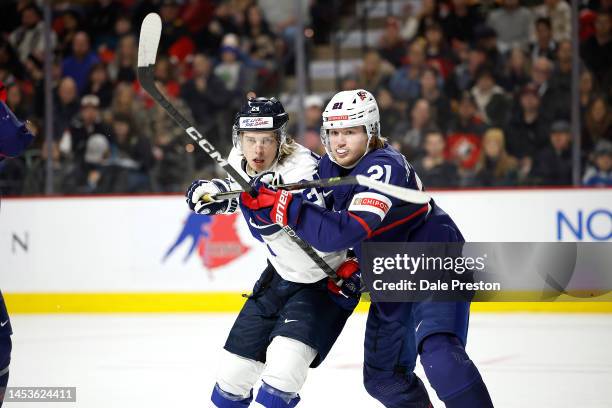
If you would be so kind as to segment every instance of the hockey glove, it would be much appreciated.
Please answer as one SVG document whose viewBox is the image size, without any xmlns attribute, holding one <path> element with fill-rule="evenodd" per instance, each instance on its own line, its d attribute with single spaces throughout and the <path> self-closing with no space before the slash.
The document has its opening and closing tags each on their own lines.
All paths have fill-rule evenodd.
<svg viewBox="0 0 612 408">
<path fill-rule="evenodd" d="M 236 198 L 221 200 L 214 200 L 204 197 L 208 195 L 214 195 L 221 192 L 225 192 L 230 190 L 230 186 L 226 181 L 218 179 L 209 180 L 197 180 L 193 182 L 185 194 L 187 204 L 191 210 L 199 214 L 212 215 L 232 213 L 235 212 L 238 203 Z"/>
<path fill-rule="evenodd" d="M 359 265 L 356 258 L 347 258 L 340 266 L 336 272 L 337 275 L 341 280 L 336 283 L 330 278 L 327 285 L 332 300 L 345 310 L 353 310 L 359 302 L 361 294 L 361 274 Z"/>
</svg>

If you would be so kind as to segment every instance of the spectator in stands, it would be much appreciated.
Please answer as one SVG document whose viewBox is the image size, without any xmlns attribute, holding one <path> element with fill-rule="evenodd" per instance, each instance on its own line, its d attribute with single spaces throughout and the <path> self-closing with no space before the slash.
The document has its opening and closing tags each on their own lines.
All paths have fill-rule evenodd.
<svg viewBox="0 0 612 408">
<path fill-rule="evenodd" d="M 80 95 L 84 92 L 91 67 L 98 63 L 99 59 L 95 53 L 91 51 L 89 35 L 85 31 L 80 31 L 74 35 L 72 46 L 72 55 L 63 60 L 62 71 L 64 76 L 72 77 L 75 81 Z"/>
<path fill-rule="evenodd" d="M 536 7 L 536 15 L 550 19 L 552 30 L 552 36 L 554 41 L 558 42 L 570 39 L 571 33 L 571 6 L 564 0 L 545 0 L 543 5 Z"/>
<path fill-rule="evenodd" d="M 297 19 L 295 7 L 295 2 L 288 2 L 273 0 L 257 0 L 257 4 L 263 12 L 266 19 L 272 27 L 273 31 L 282 37 L 286 43 L 293 47 L 294 40 L 296 33 L 296 27 Z M 310 25 L 309 2 L 300 2 L 301 11 L 305 26 Z"/>
<path fill-rule="evenodd" d="M 136 38 L 132 35 L 127 35 L 120 38 L 113 62 L 109 65 L 109 72 L 111 79 L 115 82 L 126 82 L 133 83 L 137 78 L 136 74 L 137 58 L 137 53 L 138 51 Z"/>
<path fill-rule="evenodd" d="M 392 64 L 396 68 L 400 68 L 403 64 L 403 60 L 408 50 L 407 44 L 400 34 L 400 23 L 398 19 L 394 17 L 388 17 L 382 34 L 379 40 L 378 50 L 381 57 Z"/>
<path fill-rule="evenodd" d="M 196 35 L 195 42 L 197 46 L 197 50 L 208 55 L 216 54 L 219 50 L 223 37 L 230 33 L 236 34 L 240 32 L 236 19 L 229 1 L 225 0 L 219 2 L 213 12 L 213 16 L 207 26 Z"/>
<path fill-rule="evenodd" d="M 61 16 L 61 26 L 57 32 L 58 43 L 55 49 L 58 54 L 64 56 L 69 56 L 72 52 L 72 46 L 74 37 L 78 32 L 83 30 L 84 28 L 81 23 L 83 20 L 83 16 L 74 9 L 66 9 Z"/>
<path fill-rule="evenodd" d="M 557 43 L 553 40 L 551 23 L 549 19 L 545 17 L 538 17 L 535 22 L 535 41 L 531 42 L 530 47 L 530 52 L 532 60 L 535 60 L 540 57 L 544 57 L 550 60 L 555 60 L 557 49 Z"/>
<path fill-rule="evenodd" d="M 553 65 L 551 61 L 543 57 L 539 57 L 533 62 L 532 71 L 532 78 L 531 83 L 537 86 L 541 104 L 540 114 L 550 119 L 558 118 L 566 108 L 560 105 L 568 101 L 559 101 L 554 89 L 550 85 L 550 80 L 553 70 Z"/>
<path fill-rule="evenodd" d="M 140 99 L 136 95 L 134 89 L 131 84 L 125 83 L 119 83 L 116 88 L 113 97 L 110 110 L 110 116 L 106 116 L 106 122 L 111 123 L 113 117 L 122 115 L 130 118 L 130 122 L 145 136 L 150 137 L 152 130 L 152 126 L 149 115 Z"/>
<path fill-rule="evenodd" d="M 539 94 L 538 94 L 536 85 L 530 84 L 523 88 L 519 100 L 521 106 L 510 121 L 506 129 L 506 143 L 509 154 L 518 158 L 521 162 L 521 169 L 527 169 L 531 168 L 533 160 L 538 152 L 548 145 L 548 119 L 544 117 L 540 114 L 541 107 Z"/>
<path fill-rule="evenodd" d="M 260 55 L 259 59 L 263 59 L 262 57 L 266 57 L 270 53 L 266 50 L 258 50 L 259 45 L 257 39 L 258 38 L 263 36 L 268 38 L 269 42 L 272 42 L 275 36 L 266 20 L 260 7 L 256 4 L 251 4 L 246 9 L 244 18 L 245 22 L 241 40 L 245 43 L 245 48 L 250 50 L 250 54 Z"/>
<path fill-rule="evenodd" d="M 188 37 L 190 35 L 183 22 L 179 17 L 180 13 L 180 5 L 177 0 L 162 0 L 160 5 L 159 12 L 162 22 L 162 32 L 159 45 L 159 52 L 163 53 L 167 53 L 171 46 L 184 37 Z"/>
<path fill-rule="evenodd" d="M 424 36 L 427 28 L 430 24 L 435 23 L 439 23 L 440 19 L 440 8 L 438 0 L 425 0 L 421 1 L 421 7 L 418 16 L 418 20 L 419 22 L 417 30 L 417 34 L 420 36 Z"/>
<path fill-rule="evenodd" d="M 189 151 L 193 151 L 193 145 L 186 145 L 184 131 L 176 125 L 163 108 L 156 104 L 148 111 L 152 119 L 153 153 L 156 162 L 153 171 L 154 190 L 165 192 L 178 192 L 183 190 L 185 182 L 190 180 L 193 169 L 193 159 Z M 188 121 L 193 122 L 191 112 L 186 104 L 182 99 L 175 97 L 168 93 L 162 83 L 158 82 L 155 84 L 171 103 Z"/>
<path fill-rule="evenodd" d="M 470 93 L 465 92 L 460 100 L 457 114 L 452 123 L 448 132 L 447 141 L 447 148 L 449 160 L 457 165 L 460 176 L 458 184 L 465 185 L 473 174 L 475 166 L 480 156 L 481 142 L 481 137 L 486 129 L 486 125 L 482 121 L 478 115 L 476 101 Z"/>
<path fill-rule="evenodd" d="M 49 156 L 47 141 L 42 137 L 35 140 L 43 140 L 40 149 L 34 149 L 30 150 L 31 158 L 31 163 L 28 167 L 28 170 L 24 180 L 23 193 L 27 195 L 34 194 L 45 194 L 45 188 L 47 169 L 47 158 L 51 157 L 51 165 L 53 173 L 53 191 L 56 193 L 63 193 L 69 191 L 74 191 L 71 180 L 67 176 L 72 169 L 70 165 L 60 153 L 58 142 L 53 139 L 51 156 Z"/>
<path fill-rule="evenodd" d="M 362 64 L 358 71 L 358 87 L 369 90 L 370 92 L 375 93 L 379 90 L 387 87 L 391 76 L 394 71 L 393 66 L 388 61 L 381 59 L 380 54 L 375 50 L 370 50 L 364 55 Z"/>
<path fill-rule="evenodd" d="M 106 139 L 109 146 L 114 140 L 112 131 L 107 125 L 102 122 L 100 111 L 100 101 L 98 97 L 94 95 L 86 95 L 81 98 L 79 115 L 73 119 L 70 127 L 63 134 L 60 143 L 60 150 L 63 154 L 68 155 L 73 159 L 78 166 L 83 164 L 89 140 L 94 135 L 101 135 Z M 97 141 L 94 145 L 100 145 Z"/>
<path fill-rule="evenodd" d="M 261 10 L 257 5 L 251 4 L 246 9 L 244 16 L 244 27 L 241 38 L 242 46 L 248 56 L 248 60 L 250 67 L 257 70 L 256 93 L 261 93 L 273 88 L 276 89 L 276 83 L 277 53 L 276 38 L 265 19 Z"/>
<path fill-rule="evenodd" d="M 550 82 L 550 87 L 557 101 L 557 114 L 561 117 L 570 117 L 571 95 L 572 89 L 571 85 L 572 75 L 572 48 L 571 41 L 567 40 L 563 40 L 557 45 L 556 63 L 552 72 Z"/>
<path fill-rule="evenodd" d="M 156 60 L 154 71 L 155 80 L 163 84 L 168 93 L 174 96 L 178 96 L 180 92 L 180 82 L 182 79 L 178 74 L 177 65 L 173 63 L 169 57 L 165 55 L 160 55 Z"/>
<path fill-rule="evenodd" d="M 97 96 L 100 100 L 100 107 L 104 109 L 108 108 L 111 103 L 113 95 L 113 86 L 110 81 L 108 72 L 105 63 L 97 63 L 91 68 L 87 84 L 85 88 L 85 94 L 92 94 Z"/>
<path fill-rule="evenodd" d="M 395 99 L 401 101 L 407 102 L 417 98 L 420 91 L 420 77 L 426 65 L 424 45 L 422 41 L 416 40 L 410 45 L 408 64 L 397 69 L 395 73 L 391 78 L 389 83 L 389 87 Z"/>
<path fill-rule="evenodd" d="M 451 117 L 451 108 L 449 99 L 441 92 L 441 86 L 442 82 L 436 69 L 431 67 L 426 67 L 422 73 L 420 82 L 421 86 L 420 93 L 420 98 L 427 100 L 432 109 L 432 116 L 433 120 L 442 131 L 445 132 L 449 125 Z"/>
<path fill-rule="evenodd" d="M 32 88 L 32 93 L 30 102 L 31 104 L 31 110 L 32 114 L 38 117 L 43 117 L 44 113 L 44 83 L 43 60 L 31 54 L 24 64 L 26 73 Z"/>
<path fill-rule="evenodd" d="M 458 102 L 457 112 L 452 117 L 448 130 L 449 137 L 452 133 L 462 134 L 471 134 L 479 138 L 483 135 L 487 127 L 478 113 L 478 108 L 475 99 L 470 93 L 466 91 L 462 95 Z"/>
<path fill-rule="evenodd" d="M 112 182 L 108 176 L 106 164 L 111 152 L 111 147 L 107 138 L 103 134 L 95 133 L 87 138 L 83 147 L 83 159 L 76 162 L 74 172 L 68 176 L 75 180 L 75 190 L 69 192 L 83 194 L 107 193 L 112 192 Z"/>
<path fill-rule="evenodd" d="M 17 52 L 19 59 L 23 64 L 30 54 L 34 54 L 40 56 L 44 55 L 45 46 L 44 31 L 44 23 L 42 20 L 42 12 L 38 6 L 31 2 L 21 9 L 21 25 L 11 33 L 8 39 Z M 51 42 L 53 48 L 56 41 L 55 34 L 52 30 L 51 35 Z"/>
<path fill-rule="evenodd" d="M 425 30 L 425 52 L 427 64 L 436 68 L 444 79 L 450 74 L 454 65 L 453 60 L 453 56 L 449 47 L 445 40 L 443 31 L 439 23 L 433 22 L 428 25 Z"/>
<path fill-rule="evenodd" d="M 27 119 L 30 115 L 30 111 L 28 105 L 24 99 L 23 93 L 21 89 L 17 83 L 13 83 L 6 86 L 6 104 L 11 110 L 17 118 Z"/>
<path fill-rule="evenodd" d="M 0 36 L 0 69 L 3 70 L 4 74 L 0 74 L 0 80 L 6 82 L 10 82 L 5 76 L 11 75 L 18 79 L 23 79 L 26 74 L 23 63 L 20 61 L 16 51 L 9 42 Z"/>
<path fill-rule="evenodd" d="M 612 110 L 602 95 L 599 95 L 594 98 L 585 115 L 584 125 L 582 133 L 583 150 L 587 151 L 592 149 L 600 140 L 604 140 L 612 142 Z"/>
<path fill-rule="evenodd" d="M 398 143 L 400 151 L 411 161 L 422 154 L 422 142 L 426 130 L 432 128 L 434 124 L 431 114 L 431 107 L 428 101 L 424 99 L 418 99 L 414 104 L 411 110 L 410 118 L 412 119 L 407 127 L 404 123 L 395 130 L 395 134 L 393 138 L 394 142 Z"/>
<path fill-rule="evenodd" d="M 289 135 L 294 135 L 294 138 L 301 144 L 320 155 L 325 154 L 325 150 L 321 142 L 320 135 L 320 131 L 322 124 L 322 114 L 324 107 L 324 101 L 319 95 L 308 95 L 304 100 L 305 130 L 305 134 L 301 135 L 297 133 L 297 124 L 292 125 L 289 131 Z"/>
<path fill-rule="evenodd" d="M 531 67 L 530 61 L 525 52 L 521 47 L 515 46 L 512 49 L 507 60 L 503 76 L 500 82 L 506 92 L 513 94 L 519 93 L 525 85 L 529 83 L 531 79 L 530 71 Z"/>
<path fill-rule="evenodd" d="M 154 164 L 154 160 L 151 144 L 147 138 L 142 135 L 141 131 L 134 126 L 129 116 L 123 115 L 117 115 L 113 117 L 112 123 L 115 139 L 115 147 L 107 171 L 112 179 L 113 191 L 127 193 L 151 191 L 151 183 L 149 173 Z"/>
<path fill-rule="evenodd" d="M 572 181 L 572 164 L 570 127 L 568 122 L 562 121 L 557 121 L 552 124 L 550 131 L 550 144 L 539 152 L 534 163 L 532 174 L 532 178 L 535 183 L 541 185 L 571 185 Z"/>
<path fill-rule="evenodd" d="M 449 161 L 445 160 L 444 154 L 446 145 L 444 135 L 435 129 L 431 129 L 425 132 L 423 147 L 425 153 L 424 157 L 416 161 L 414 167 L 420 178 L 426 186 L 434 188 L 439 187 L 456 187 L 459 183 L 459 178 L 456 165 Z"/>
<path fill-rule="evenodd" d="M 313 40 L 316 45 L 329 45 L 331 40 L 331 34 L 335 28 L 336 23 L 341 17 L 343 6 L 342 2 L 329 2 L 325 0 L 314 0 L 309 2 L 310 4 L 310 8 L 309 13 L 311 17 L 313 33 Z"/>
<path fill-rule="evenodd" d="M 240 54 L 238 37 L 233 34 L 227 34 L 223 40 L 221 50 L 221 62 L 215 67 L 214 72 L 223 82 L 226 88 L 231 94 L 231 101 L 228 110 L 238 110 L 240 104 L 247 92 L 253 89 L 255 76 L 253 71 L 244 64 L 239 58 Z"/>
<path fill-rule="evenodd" d="M 194 56 L 193 63 L 193 78 L 182 85 L 180 95 L 182 99 L 186 102 L 192 112 L 198 128 L 205 133 L 215 146 L 227 143 L 221 140 L 220 135 L 224 133 L 224 129 L 220 123 L 219 113 L 226 107 L 230 100 L 231 96 L 224 83 L 217 75 L 212 72 L 212 61 L 203 54 L 199 53 Z"/>
<path fill-rule="evenodd" d="M 451 4 L 451 8 L 447 16 L 443 19 L 441 23 L 445 33 L 446 37 L 449 41 L 460 41 L 464 43 L 471 43 L 475 40 L 474 35 L 474 29 L 482 23 L 482 17 L 478 9 L 479 6 L 466 0 L 452 0 Z"/>
<path fill-rule="evenodd" d="M 478 72 L 484 64 L 486 60 L 486 54 L 482 49 L 476 48 L 470 48 L 461 53 L 462 62 L 456 66 L 451 74 L 445 83 L 445 92 L 451 99 L 456 100 L 460 99 L 465 91 L 469 91 L 474 84 Z"/>
<path fill-rule="evenodd" d="M 78 90 L 75 81 L 70 77 L 63 77 L 60 81 L 56 90 L 54 109 L 54 122 L 53 126 L 54 130 L 54 138 L 58 141 L 62 136 L 64 131 L 68 129 L 72 121 L 77 115 L 79 112 L 79 103 Z"/>
<path fill-rule="evenodd" d="M 477 73 L 476 82 L 471 92 L 476 102 L 480 115 L 486 123 L 495 126 L 499 126 L 505 122 L 507 111 L 509 107 L 508 101 L 502 88 L 496 82 L 492 71 L 485 66 Z"/>
<path fill-rule="evenodd" d="M 506 56 L 508 49 L 501 49 L 499 43 L 496 30 L 486 25 L 483 25 L 476 28 L 475 33 L 476 41 L 474 47 L 477 48 L 482 49 L 486 57 L 486 64 L 493 73 L 496 78 L 500 78 L 504 68 Z"/>
<path fill-rule="evenodd" d="M 579 96 L 581 111 L 582 118 L 594 99 L 594 79 L 592 73 L 588 70 L 584 69 L 580 75 L 579 90 Z"/>
<path fill-rule="evenodd" d="M 605 89 L 609 89 L 612 82 L 612 37 L 610 12 L 601 11 L 596 14 L 595 25 L 595 33 L 589 38 L 581 44 L 580 51 L 581 56 L 586 65 L 593 74 L 599 84 Z"/>
<path fill-rule="evenodd" d="M 593 153 L 593 164 L 588 167 L 583 178 L 583 183 L 585 186 L 596 187 L 612 187 L 612 142 L 601 140 L 597 145 Z"/>
<path fill-rule="evenodd" d="M 508 50 L 515 45 L 519 45 L 525 47 L 528 45 L 529 35 L 532 31 L 533 17 L 531 11 L 524 7 L 520 6 L 520 0 L 503 0 L 501 8 L 492 11 L 488 16 L 487 21 L 487 25 L 495 29 L 497 33 L 499 41 L 499 45 L 502 51 Z"/>
<path fill-rule="evenodd" d="M 100 45 L 109 41 L 109 37 L 112 37 L 116 22 L 119 16 L 122 12 L 122 7 L 118 0 L 98 0 L 92 7 L 88 15 L 88 22 L 89 30 L 95 43 L 96 48 Z"/>
<path fill-rule="evenodd" d="M 418 17 L 414 11 L 415 7 L 418 4 L 414 3 L 406 2 L 402 7 L 400 23 L 400 28 L 399 32 L 402 39 L 407 43 L 411 41 L 416 37 L 418 29 L 419 23 Z"/>
<path fill-rule="evenodd" d="M 380 116 L 380 122 L 381 132 L 384 134 L 395 135 L 395 129 L 401 122 L 405 120 L 405 115 L 403 111 L 397 107 L 397 105 L 394 101 L 390 92 L 388 89 L 382 88 L 376 93 L 376 100 L 378 104 Z"/>
<path fill-rule="evenodd" d="M 477 171 L 475 179 L 477 185 L 490 187 L 491 186 L 503 186 L 516 185 L 518 173 L 518 163 L 517 159 L 508 154 L 505 148 L 505 139 L 503 131 L 498 128 L 490 128 L 485 132 L 482 142 L 482 149 L 480 159 L 476 167 Z"/>
</svg>

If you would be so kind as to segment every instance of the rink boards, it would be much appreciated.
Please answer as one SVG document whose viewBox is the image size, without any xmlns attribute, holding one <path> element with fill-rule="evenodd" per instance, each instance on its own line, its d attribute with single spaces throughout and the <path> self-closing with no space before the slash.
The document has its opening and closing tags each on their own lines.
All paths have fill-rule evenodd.
<svg viewBox="0 0 612 408">
<path fill-rule="evenodd" d="M 265 264 L 266 250 L 251 237 L 241 215 L 209 217 L 190 214 L 181 195 L 163 196 L 126 196 L 51 198 L 4 198 L 0 212 L 0 286 L 12 313 L 83 312 L 235 312 L 245 300 L 239 295 L 249 291 Z M 527 242 L 582 241 L 612 241 L 612 189 L 548 189 L 528 190 L 506 189 L 487 191 L 433 191 L 432 196 L 455 219 L 468 241 Z M 483 303 L 473 305 L 473 311 L 569 311 L 612 312 L 612 304 L 600 302 L 582 303 Z"/>
</svg>

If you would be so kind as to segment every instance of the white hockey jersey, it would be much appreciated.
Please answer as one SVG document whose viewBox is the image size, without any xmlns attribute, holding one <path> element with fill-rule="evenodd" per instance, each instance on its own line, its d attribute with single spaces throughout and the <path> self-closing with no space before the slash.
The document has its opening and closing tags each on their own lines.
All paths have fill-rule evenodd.
<svg viewBox="0 0 612 408">
<path fill-rule="evenodd" d="M 282 278 L 288 281 L 303 283 L 311 283 L 321 280 L 327 276 L 310 258 L 278 225 L 274 224 L 263 227 L 256 224 L 245 218 L 253 235 L 267 246 L 268 259 Z M 277 164 L 268 170 L 281 174 L 283 183 L 292 183 L 307 180 L 312 180 L 317 168 L 318 158 L 307 149 L 297 143 L 297 148 L 291 155 L 284 160 L 282 164 Z M 313 248 L 335 271 L 346 258 L 346 251 L 330 252 L 321 252 Z M 228 158 L 228 162 L 235 168 L 240 168 L 246 174 L 246 162 L 237 150 L 233 148 Z M 239 184 L 232 182 L 232 189 L 240 189 Z M 310 199 L 322 204 L 322 200 Z M 314 188 L 310 194 L 316 195 Z"/>
</svg>

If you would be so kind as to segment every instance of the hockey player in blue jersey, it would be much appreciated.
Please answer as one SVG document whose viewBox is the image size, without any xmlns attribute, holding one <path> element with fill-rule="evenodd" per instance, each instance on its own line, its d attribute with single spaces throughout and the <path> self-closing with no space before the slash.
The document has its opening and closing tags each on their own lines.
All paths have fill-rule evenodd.
<svg viewBox="0 0 612 408">
<path fill-rule="evenodd" d="M 327 355 L 359 299 L 359 292 L 341 295 L 342 284 L 329 283 L 327 276 L 286 234 L 278 225 L 262 225 L 243 212 L 252 235 L 265 245 L 268 256 L 268 264 L 252 291 L 235 322 L 226 341 L 211 399 L 214 405 L 220 408 L 246 407 L 251 403 L 253 386 L 260 377 L 262 384 L 255 399 L 256 405 L 272 408 L 294 407 L 300 400 L 298 393 L 305 381 L 309 368 L 318 366 Z M 236 116 L 233 129 L 234 147 L 227 160 L 233 167 L 256 179 L 270 176 L 269 171 L 281 176 L 284 182 L 312 180 L 319 158 L 289 138 L 286 133 L 288 116 L 281 103 L 274 99 L 256 98 L 249 100 Z M 220 201 L 201 201 L 204 196 L 240 188 L 232 179 L 196 180 L 187 192 L 187 202 L 192 210 L 198 213 L 211 215 L 233 213 L 239 204 L 237 198 Z M 341 276 L 350 280 L 358 276 L 358 264 L 347 257 L 347 250 L 343 250 L 317 253 Z"/>
<path fill-rule="evenodd" d="M 6 97 L 3 83 L 0 80 L 0 162 L 6 158 L 17 156 L 32 142 L 33 136 L 26 124 L 17 118 L 5 103 Z M 12 347 L 11 340 L 12 330 L 6 306 L 1 291 L 0 293 L 0 407 L 2 404 L 4 396 L 4 392 L 8 382 L 10 357 Z"/>
<path fill-rule="evenodd" d="M 370 307 L 365 334 L 363 380 L 367 392 L 388 408 L 426 408 L 432 406 L 422 381 L 413 372 L 418 354 L 428 380 L 440 399 L 450 408 L 485 408 L 493 406 L 482 377 L 465 351 L 469 314 L 469 302 L 416 302 L 412 303 L 373 303 Z M 300 237 L 319 250 L 331 252 L 353 247 L 359 258 L 361 242 L 464 242 L 461 233 L 450 217 L 432 200 L 424 205 L 406 203 L 359 185 L 341 186 L 322 189 L 326 208 L 311 204 L 305 196 L 276 189 L 259 182 L 256 186 L 259 193 L 255 199 L 243 193 L 241 198 L 253 217 L 257 217 L 263 223 L 278 223 L 291 226 Z M 373 96 L 365 90 L 342 91 L 333 97 L 323 113 L 322 140 L 328 154 L 319 161 L 318 176 L 323 178 L 361 174 L 386 183 L 422 190 L 423 186 L 414 170 L 400 153 L 388 145 L 381 136 L 378 106 Z"/>
</svg>

